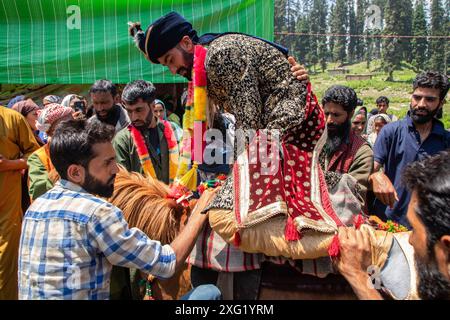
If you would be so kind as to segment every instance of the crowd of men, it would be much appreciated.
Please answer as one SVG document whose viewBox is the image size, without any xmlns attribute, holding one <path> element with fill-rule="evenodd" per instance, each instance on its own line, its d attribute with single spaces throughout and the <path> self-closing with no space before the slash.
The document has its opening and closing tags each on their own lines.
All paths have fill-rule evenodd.
<svg viewBox="0 0 450 320">
<path fill-rule="evenodd" d="M 205 223 L 208 215 L 201 214 L 219 191 L 205 191 L 183 231 L 170 245 L 162 245 L 135 228 L 129 228 L 120 210 L 104 200 L 112 195 L 118 163 L 128 170 L 151 176 L 167 184 L 174 182 L 180 156 L 181 119 L 159 99 L 154 85 L 144 80 L 131 81 L 120 93 L 110 80 L 98 80 L 91 86 L 88 97 L 72 94 L 65 97 L 45 96 L 41 107 L 29 98 L 17 97 L 6 106 L 0 106 L 1 135 L 0 156 L 0 240 L 0 299 L 104 299 L 121 297 L 110 291 L 111 266 L 139 269 L 161 278 L 171 277 L 191 253 L 201 231 L 209 235 L 212 246 L 228 247 L 235 256 L 246 254 L 219 239 Z M 355 179 L 353 193 L 359 211 L 397 222 L 413 230 L 410 242 L 415 247 L 419 278 L 419 292 L 422 298 L 450 298 L 450 206 L 450 134 L 439 119 L 449 88 L 448 76 L 428 70 L 417 75 L 413 82 L 409 111 L 402 120 L 388 114 L 389 98 L 381 97 L 376 100 L 377 108 L 367 113 L 353 88 L 337 85 L 328 88 L 320 101 L 325 117 L 327 138 L 319 158 L 330 192 L 339 187 L 341 179 Z M 254 38 L 232 34 L 204 41 L 191 31 L 189 23 L 177 15 L 170 14 L 153 23 L 145 32 L 136 26 L 134 33 L 139 48 L 151 62 L 164 64 L 173 72 L 189 79 L 193 64 L 193 42 L 210 45 L 207 63 L 209 93 L 216 103 L 225 105 L 214 116 L 212 127 L 232 136 L 234 127 L 283 129 L 287 135 L 293 124 L 305 121 L 305 113 L 292 107 L 305 96 L 300 67 L 280 53 L 277 45 Z M 368 254 L 361 231 L 343 227 L 339 234 L 342 254 L 335 265 L 361 299 L 374 299 L 382 297 L 375 290 L 366 287 L 367 273 L 364 257 Z M 221 294 L 209 279 L 216 270 L 194 263 L 192 270 L 193 289 L 185 299 L 219 299 Z M 256 299 L 260 278 L 258 260 L 262 256 L 255 253 L 252 268 L 240 262 L 232 268 L 236 274 L 247 272 L 241 287 L 246 287 L 247 293 L 233 292 L 233 298 Z M 245 42 L 248 53 L 249 61 L 233 52 L 232 47 Z M 266 100 L 275 104 L 268 115 L 254 109 Z M 271 61 L 258 71 L 252 69 L 255 61 Z M 204 246 L 196 245 L 193 255 L 206 255 Z M 146 160 L 138 147 L 142 140 L 147 150 Z M 229 174 L 231 163 L 220 167 L 220 173 Z M 214 166 L 205 166 L 205 173 L 218 173 Z M 236 76 L 236 71 L 243 80 L 239 82 L 227 78 Z M 158 49 L 152 48 L 151 43 L 163 43 Z M 233 152 L 224 147 L 216 152 Z M 228 67 L 229 61 L 236 61 L 236 66 Z M 276 99 L 267 99 L 275 91 Z M 279 67 L 283 72 L 269 72 Z M 275 64 L 266 54 L 277 59 Z M 170 40 L 158 42 L 163 36 Z M 149 36 L 154 41 L 143 41 Z"/>
</svg>

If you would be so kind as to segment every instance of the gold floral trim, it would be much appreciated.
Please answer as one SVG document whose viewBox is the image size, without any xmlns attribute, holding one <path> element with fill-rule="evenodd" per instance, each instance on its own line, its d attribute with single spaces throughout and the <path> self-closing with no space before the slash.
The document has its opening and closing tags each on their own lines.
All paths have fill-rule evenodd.
<svg viewBox="0 0 450 320">
<path fill-rule="evenodd" d="M 308 229 L 320 232 L 327 233 L 335 233 L 337 229 L 332 226 L 326 222 L 324 221 L 318 221 L 308 218 L 304 216 L 299 216 L 294 219 L 294 222 L 300 233 L 304 229 Z"/>
<path fill-rule="evenodd" d="M 254 211 L 248 213 L 251 217 L 251 221 L 242 224 L 238 227 L 241 229 L 248 228 L 254 226 L 272 218 L 275 216 L 285 214 L 283 215 L 287 215 L 288 211 L 287 204 L 283 201 L 278 201 L 266 206 L 260 208 Z"/>
</svg>

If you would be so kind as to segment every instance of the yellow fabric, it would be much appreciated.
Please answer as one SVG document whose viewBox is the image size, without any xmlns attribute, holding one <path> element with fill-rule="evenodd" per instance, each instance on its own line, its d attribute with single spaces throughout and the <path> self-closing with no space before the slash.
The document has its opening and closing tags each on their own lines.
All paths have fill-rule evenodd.
<svg viewBox="0 0 450 320">
<path fill-rule="evenodd" d="M 48 150 L 48 145 L 45 145 L 35 151 L 36 154 L 39 158 L 47 171 L 48 172 L 50 172 L 53 168 L 49 155 L 47 154 Z"/>
<path fill-rule="evenodd" d="M 197 174 L 198 164 L 194 163 L 192 167 L 178 182 L 181 185 L 187 188 L 193 192 L 197 190 Z"/>
<path fill-rule="evenodd" d="M 176 180 L 178 167 L 179 165 L 179 154 L 178 149 L 170 150 L 169 148 L 169 177 L 170 183 L 172 183 Z"/>
<path fill-rule="evenodd" d="M 0 300 L 7 299 L 17 299 L 17 287 L 18 289 L 17 276 L 18 250 L 20 236 L 22 215 L 21 206 L 21 172 L 17 170 L 11 171 L 0 172 L 0 282 Z M 39 148 L 31 129 L 23 116 L 19 113 L 13 110 L 0 106 L 0 153 L 5 159 L 15 160 L 28 157 L 31 153 Z"/>
<path fill-rule="evenodd" d="M 312 231 L 304 231 L 302 235 L 302 239 L 298 241 L 286 241 L 284 233 L 287 218 L 286 215 L 280 215 L 251 227 L 239 230 L 240 242 L 239 248 L 243 251 L 251 253 L 263 253 L 268 256 L 272 256 L 276 257 L 281 256 L 292 259 L 313 259 L 328 256 L 328 248 L 332 241 L 334 234 Z M 229 243 L 233 243 L 235 235 L 238 230 L 233 211 L 220 209 L 213 209 L 209 211 L 209 222 L 213 230 Z M 393 238 L 391 233 L 383 231 L 376 231 L 371 227 L 367 225 L 361 225 L 361 231 L 369 233 L 373 251 L 372 260 L 373 264 L 382 268 L 386 260 Z"/>
<path fill-rule="evenodd" d="M 142 162 L 142 167 L 145 175 L 150 178 L 157 179 L 157 177 L 151 161 L 149 157 L 148 160 L 143 163 Z M 147 155 L 149 156 L 148 153 Z"/>
<path fill-rule="evenodd" d="M 28 189 L 31 201 L 33 201 L 53 187 L 55 182 L 59 180 L 59 176 L 56 170 L 53 166 L 49 154 L 49 145 L 47 144 L 37 150 L 29 156 L 27 161 L 28 167 Z"/>
<path fill-rule="evenodd" d="M 206 115 L 206 110 L 205 106 L 207 105 L 207 96 L 206 87 L 195 87 L 194 90 L 194 110 L 195 116 L 194 120 L 197 121 L 205 121 L 207 120 Z"/>
</svg>

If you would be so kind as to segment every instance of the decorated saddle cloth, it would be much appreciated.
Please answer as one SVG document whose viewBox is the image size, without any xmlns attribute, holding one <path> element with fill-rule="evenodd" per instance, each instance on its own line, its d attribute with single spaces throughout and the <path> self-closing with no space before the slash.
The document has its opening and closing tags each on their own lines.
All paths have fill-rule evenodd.
<svg viewBox="0 0 450 320">
<path fill-rule="evenodd" d="M 245 152 L 239 154 L 230 175 L 223 186 L 223 193 L 234 195 L 227 201 L 218 196 L 209 207 L 209 219 L 211 227 L 226 241 L 246 252 L 257 252 L 276 257 L 281 256 L 293 259 L 313 259 L 327 256 L 329 246 L 340 225 L 351 224 L 353 216 L 347 212 L 336 213 L 331 202 L 325 177 L 319 162 L 319 156 L 326 139 L 324 113 L 308 83 L 306 97 L 305 120 L 298 126 L 283 136 L 280 144 L 275 143 L 269 132 L 260 132 L 255 136 Z M 271 155 L 264 159 L 259 155 Z M 345 217 L 344 221 L 340 218 L 339 214 Z"/>
</svg>

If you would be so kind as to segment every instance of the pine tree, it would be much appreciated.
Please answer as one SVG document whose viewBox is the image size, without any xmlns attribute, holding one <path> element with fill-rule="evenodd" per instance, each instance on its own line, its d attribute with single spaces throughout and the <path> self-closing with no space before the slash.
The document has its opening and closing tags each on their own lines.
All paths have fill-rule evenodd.
<svg viewBox="0 0 450 320">
<path fill-rule="evenodd" d="M 334 20 L 332 26 L 332 33 L 341 34 L 346 34 L 347 32 L 348 20 L 347 15 L 348 11 L 347 0 L 337 0 L 335 7 Z M 334 60 L 338 61 L 342 64 L 346 61 L 347 38 L 344 36 L 339 36 L 335 38 L 333 56 L 334 54 Z"/>
<path fill-rule="evenodd" d="M 327 29 L 327 24 L 328 6 L 326 0 L 319 0 L 318 14 L 317 19 L 318 17 L 318 23 L 319 27 L 318 30 L 320 34 L 325 34 Z M 327 66 L 327 36 L 319 36 L 318 41 L 318 59 L 321 66 L 322 71 L 324 72 Z"/>
<path fill-rule="evenodd" d="M 276 0 L 274 3 L 274 31 L 277 33 L 282 32 L 286 32 L 286 8 L 287 0 Z M 278 43 L 285 45 L 285 36 L 279 34 L 275 34 L 274 40 Z"/>
<path fill-rule="evenodd" d="M 288 33 L 290 33 L 290 34 L 286 36 L 285 42 L 286 47 L 290 49 L 291 53 L 294 49 L 297 36 L 291 33 L 294 33 L 296 28 L 296 22 L 298 18 L 299 12 L 298 0 L 287 0 L 286 5 L 286 28 Z"/>
<path fill-rule="evenodd" d="M 328 21 L 328 25 L 327 30 L 328 28 L 328 33 L 332 33 L 333 29 L 333 27 L 332 27 L 335 23 L 336 18 L 335 17 L 335 8 L 333 4 L 332 3 L 330 10 L 329 18 Z M 331 36 L 329 36 L 328 43 L 329 49 L 328 54 L 330 61 L 334 61 L 333 55 L 334 49 L 334 45 L 336 40 L 335 37 Z"/>
<path fill-rule="evenodd" d="M 374 45 L 374 41 L 373 38 L 368 37 L 365 39 L 366 51 L 365 49 L 366 68 L 369 69 L 370 69 L 370 64 L 373 58 Z M 374 32 L 370 30 L 366 30 L 365 33 L 365 34 L 370 35 L 374 34 Z"/>
<path fill-rule="evenodd" d="M 400 17 L 402 29 L 400 34 L 409 36 L 412 35 L 413 15 L 413 6 L 411 0 L 402 0 L 402 4 L 401 17 Z M 402 41 L 403 58 L 408 62 L 411 63 L 413 58 L 411 45 L 411 41 L 405 37 Z"/>
<path fill-rule="evenodd" d="M 313 4 L 312 9 L 309 15 L 309 22 L 310 27 L 309 30 L 311 34 L 315 34 L 319 33 L 319 27 L 318 14 L 319 10 L 318 5 L 319 7 L 319 1 L 315 0 L 313 2 Z M 310 45 L 308 55 L 307 53 L 308 60 L 312 65 L 315 72 L 315 66 L 318 62 L 318 51 L 317 53 L 318 45 L 318 36 L 314 36 L 312 35 L 308 38 L 310 38 Z"/>
<path fill-rule="evenodd" d="M 367 8 L 367 1 L 365 0 L 357 0 L 356 15 L 356 33 L 361 35 L 364 34 L 365 12 Z M 360 37 L 359 37 L 355 39 L 356 41 L 356 60 L 359 61 L 363 60 L 364 56 L 364 52 L 367 48 L 365 44 L 366 42 L 364 38 Z"/>
<path fill-rule="evenodd" d="M 383 59 L 382 63 L 384 70 L 388 73 L 388 77 L 385 81 L 393 81 L 393 74 L 394 70 L 400 67 L 403 55 L 403 44 L 401 39 L 396 37 L 389 37 L 384 39 L 383 44 Z M 399 35 L 402 31 L 402 25 L 398 19 L 401 15 L 400 11 L 402 8 L 401 4 L 401 0 L 387 0 L 384 14 L 385 18 L 385 26 L 383 34 L 390 35 Z"/>
<path fill-rule="evenodd" d="M 442 38 L 435 39 L 431 39 L 430 44 L 430 69 L 438 71 L 444 71 L 445 67 L 445 51 L 446 45 Z M 441 0 L 433 0 L 431 6 L 431 36 L 441 36 L 446 34 L 445 26 L 445 15 L 444 10 L 442 6 Z"/>
<path fill-rule="evenodd" d="M 372 0 L 372 4 L 376 5 L 380 8 L 381 12 L 381 19 L 382 23 L 381 28 L 383 28 L 379 30 L 378 29 L 372 30 L 372 34 L 377 35 L 383 34 L 381 30 L 384 28 L 384 27 L 383 21 L 386 19 L 384 18 L 386 5 L 388 0 Z M 377 38 L 373 38 L 373 44 L 374 42 L 373 49 L 373 55 L 372 53 L 373 58 L 377 59 L 381 59 L 382 58 L 381 47 L 382 39 L 378 37 Z"/>
<path fill-rule="evenodd" d="M 295 44 L 294 50 L 298 58 L 299 62 L 305 65 L 310 65 L 309 57 L 308 53 L 310 52 L 310 38 L 312 37 L 302 35 L 297 37 Z M 301 33 L 309 33 L 310 30 L 309 25 L 309 17 L 305 15 L 298 17 L 296 28 L 296 32 Z"/>
<path fill-rule="evenodd" d="M 357 28 L 356 15 L 354 5 L 354 1 L 350 0 L 348 4 L 348 30 L 350 35 L 354 35 L 357 34 Z M 349 41 L 348 47 L 348 51 L 349 61 L 351 62 L 355 62 L 357 53 L 356 51 L 357 41 L 357 39 L 359 38 L 350 36 Z"/>
<path fill-rule="evenodd" d="M 417 71 L 424 70 L 427 64 L 427 60 L 428 40 L 425 38 L 414 38 L 412 42 L 412 50 L 413 64 L 417 70 Z M 414 12 L 413 25 L 413 36 L 427 36 L 428 33 L 426 20 L 424 6 L 424 0 L 417 0 Z"/>
</svg>

